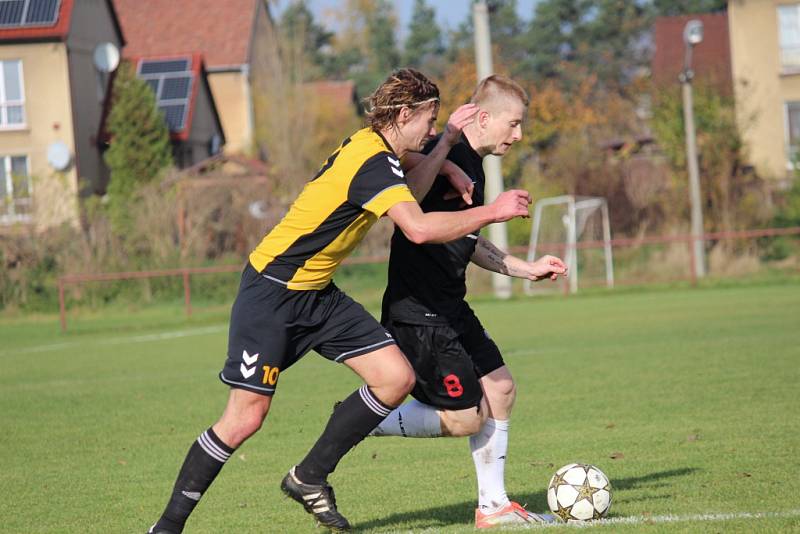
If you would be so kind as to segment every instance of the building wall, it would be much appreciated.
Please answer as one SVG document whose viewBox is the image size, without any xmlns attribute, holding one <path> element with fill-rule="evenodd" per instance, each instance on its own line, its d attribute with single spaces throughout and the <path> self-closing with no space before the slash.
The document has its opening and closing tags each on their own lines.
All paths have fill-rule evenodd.
<svg viewBox="0 0 800 534">
<path fill-rule="evenodd" d="M 208 79 L 226 139 L 224 150 L 227 153 L 235 153 L 246 154 L 251 151 L 253 131 L 251 122 L 249 80 L 245 72 L 240 71 L 208 72 Z"/>
<path fill-rule="evenodd" d="M 761 175 L 776 179 L 786 178 L 790 173 L 788 166 L 790 158 L 787 143 L 785 103 L 789 101 L 800 101 L 800 74 L 784 74 L 781 69 L 778 12 L 778 6 L 789 3 L 785 0 L 731 0 L 728 5 L 728 14 L 731 44 L 732 66 L 738 121 L 749 150 L 750 160 Z"/>
<path fill-rule="evenodd" d="M 103 111 L 103 101 L 108 80 L 95 69 L 93 61 L 94 48 L 100 43 L 111 42 L 121 50 L 122 44 L 114 26 L 113 19 L 106 0 L 82 0 L 75 3 L 69 36 L 67 41 L 72 92 L 72 105 L 75 130 L 75 141 L 77 152 L 76 166 L 79 177 L 87 181 L 87 187 L 83 194 L 104 192 L 107 184 L 109 173 L 98 148 L 97 137 Z"/>
<path fill-rule="evenodd" d="M 0 155 L 28 155 L 29 167 L 33 182 L 33 221 L 37 230 L 61 224 L 77 224 L 78 218 L 77 203 L 77 176 L 74 163 L 66 172 L 56 172 L 49 165 L 47 159 L 47 148 L 53 142 L 60 141 L 67 145 L 71 153 L 75 155 L 75 148 L 67 51 L 64 43 L 31 43 L 0 46 L 0 60 L 18 59 L 22 61 L 25 98 L 26 127 L 21 130 L 0 130 Z"/>
<path fill-rule="evenodd" d="M 221 142 L 223 130 L 214 113 L 214 104 L 209 87 L 201 77 L 194 106 L 191 127 L 187 140 L 179 143 L 178 150 L 185 151 L 189 148 L 191 156 L 184 157 L 182 161 L 176 162 L 182 168 L 196 164 L 214 155 L 211 150 L 213 137 L 218 135 Z"/>
</svg>

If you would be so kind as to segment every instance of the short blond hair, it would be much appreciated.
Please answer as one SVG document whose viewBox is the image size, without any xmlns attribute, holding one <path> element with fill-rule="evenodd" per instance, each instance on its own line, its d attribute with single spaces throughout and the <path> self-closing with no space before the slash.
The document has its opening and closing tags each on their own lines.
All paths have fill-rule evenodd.
<svg viewBox="0 0 800 534">
<path fill-rule="evenodd" d="M 527 92 L 516 82 L 511 79 L 501 75 L 494 74 L 487 77 L 480 81 L 469 102 L 480 105 L 499 96 L 504 96 L 518 99 L 527 108 L 529 104 L 529 98 Z"/>
</svg>

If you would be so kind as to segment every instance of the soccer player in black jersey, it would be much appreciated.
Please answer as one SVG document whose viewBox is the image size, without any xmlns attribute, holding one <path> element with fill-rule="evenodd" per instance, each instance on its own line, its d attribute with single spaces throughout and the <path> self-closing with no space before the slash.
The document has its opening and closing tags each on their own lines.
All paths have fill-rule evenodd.
<svg viewBox="0 0 800 534">
<path fill-rule="evenodd" d="M 456 239 L 442 244 L 414 244 L 399 227 L 392 237 L 387 290 L 384 295 L 382 322 L 391 333 L 415 369 L 416 383 L 411 395 L 416 399 L 396 408 L 371 434 L 413 437 L 468 436 L 478 478 L 479 501 L 475 517 L 477 529 L 506 524 L 538 522 L 546 519 L 509 500 L 503 487 L 509 417 L 515 398 L 514 381 L 498 349 L 464 299 L 466 291 L 465 272 L 470 261 L 485 269 L 531 280 L 556 279 L 567 272 L 564 262 L 552 256 L 544 256 L 533 262 L 527 262 L 507 254 L 479 235 L 478 231 L 464 233 Z M 521 126 L 528 102 L 526 91 L 510 79 L 496 75 L 482 80 L 470 101 L 479 107 L 475 120 L 464 127 L 462 136 L 454 143 L 444 136 L 428 143 L 423 151 L 427 156 L 408 154 L 404 162 L 410 180 L 420 175 L 439 174 L 421 201 L 422 210 L 467 213 L 469 201 L 474 206 L 484 205 L 484 185 L 483 158 L 490 154 L 503 155 L 522 135 Z"/>
<path fill-rule="evenodd" d="M 412 243 L 448 242 L 487 224 L 529 214 L 530 195 L 520 190 L 506 192 L 492 204 L 457 213 L 423 213 L 411 191 L 424 195 L 433 177 L 422 176 L 407 183 L 399 159 L 409 151 L 418 150 L 435 134 L 435 122 L 439 107 L 438 88 L 422 74 L 409 68 L 394 72 L 370 98 L 369 126 L 348 137 L 307 184 L 282 220 L 265 237 L 249 257 L 231 315 L 227 359 L 219 377 L 231 390 L 221 418 L 193 443 L 180 470 L 168 504 L 149 533 L 181 533 L 190 514 L 233 452 L 260 428 L 267 414 L 281 374 L 311 349 L 328 359 L 349 366 L 366 383 L 344 400 L 332 414 L 322 434 L 305 458 L 291 469 L 281 482 L 282 491 L 298 502 L 322 524 L 335 531 L 349 530 L 349 522 L 338 512 L 334 494 L 327 480 L 342 457 L 403 401 L 414 385 L 414 372 L 388 332 L 364 308 L 339 290 L 331 280 L 337 267 L 381 216 L 387 215 Z M 474 119 L 475 106 L 461 108 L 450 117 L 443 138 L 457 139 L 464 125 Z M 276 458 L 284 458 L 276 446 Z"/>
</svg>

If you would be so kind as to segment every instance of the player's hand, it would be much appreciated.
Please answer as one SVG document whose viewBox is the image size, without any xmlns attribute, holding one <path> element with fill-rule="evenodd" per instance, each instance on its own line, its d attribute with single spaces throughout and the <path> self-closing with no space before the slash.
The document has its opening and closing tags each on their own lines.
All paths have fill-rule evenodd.
<svg viewBox="0 0 800 534">
<path fill-rule="evenodd" d="M 558 279 L 559 275 L 567 277 L 567 266 L 561 259 L 550 255 L 545 255 L 535 261 L 528 264 L 530 268 L 527 278 L 533 281 L 537 281 L 547 279 L 554 281 Z"/>
<path fill-rule="evenodd" d="M 445 161 L 445 163 L 442 167 L 441 172 L 448 180 L 453 189 L 444 194 L 444 200 L 455 198 L 460 196 L 466 205 L 473 205 L 472 197 L 474 189 L 474 183 L 470 177 L 459 167 L 449 161 Z"/>
<path fill-rule="evenodd" d="M 454 111 L 450 116 L 446 125 L 441 140 L 451 147 L 459 142 L 463 128 L 474 121 L 479 109 L 478 105 L 469 103 L 461 106 Z"/>
<path fill-rule="evenodd" d="M 507 221 L 515 217 L 529 217 L 529 206 L 532 202 L 532 198 L 528 192 L 523 190 L 509 190 L 500 194 L 491 205 L 495 211 L 495 217 L 494 222 L 502 222 Z"/>
</svg>

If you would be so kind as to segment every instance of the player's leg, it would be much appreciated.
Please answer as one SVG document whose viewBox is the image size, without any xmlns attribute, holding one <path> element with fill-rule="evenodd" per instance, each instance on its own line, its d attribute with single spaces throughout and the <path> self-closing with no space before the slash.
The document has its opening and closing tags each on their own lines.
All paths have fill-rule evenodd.
<svg viewBox="0 0 800 534">
<path fill-rule="evenodd" d="M 498 348 L 475 316 L 465 317 L 466 328 L 461 340 L 470 353 L 480 379 L 487 405 L 488 416 L 479 432 L 469 437 L 469 443 L 475 467 L 478 487 L 478 506 L 476 510 L 476 528 L 485 528 L 508 524 L 516 524 L 545 521 L 545 517 L 532 513 L 508 498 L 505 487 L 504 475 L 508 446 L 509 419 L 514 402 L 516 391 L 513 379 L 503 360 Z"/>
<path fill-rule="evenodd" d="M 402 402 L 414 386 L 414 378 L 413 371 L 405 358 L 396 345 L 391 344 L 370 353 L 349 359 L 343 362 L 364 380 L 365 384 L 336 406 L 322 435 L 303 461 L 298 464 L 295 472 L 300 479 L 309 483 L 322 483 L 335 468 L 341 458 L 389 414 L 391 410 Z"/>
<path fill-rule="evenodd" d="M 265 396 L 240 389 L 231 389 L 227 405 L 219 421 L 200 435 L 190 448 L 178 475 L 169 501 L 163 513 L 150 532 L 155 533 L 181 533 L 188 518 L 204 494 L 235 450 L 260 428 L 269 410 L 271 397 Z"/>
<path fill-rule="evenodd" d="M 180 534 L 187 520 L 199 501 L 235 450 L 247 439 L 259 430 L 268 412 L 277 381 L 277 373 L 270 371 L 282 366 L 286 343 L 286 330 L 276 311 L 274 291 L 286 291 L 262 279 L 250 267 L 242 274 L 242 283 L 232 310 L 230 328 L 228 354 L 220 379 L 231 387 L 226 407 L 220 419 L 210 428 L 203 432 L 191 446 L 181 467 L 168 503 L 162 515 L 149 532 Z"/>
<path fill-rule="evenodd" d="M 486 407 L 482 402 L 481 388 L 470 357 L 461 343 L 457 332 L 448 326 L 416 325 L 389 321 L 387 325 L 414 369 L 416 376 L 416 384 L 411 394 L 416 398 L 397 408 L 371 433 L 375 436 L 429 437 L 450 436 L 466 436 L 478 432 L 486 417 Z"/>
<path fill-rule="evenodd" d="M 414 384 L 413 370 L 396 345 L 394 340 L 365 309 L 334 287 L 323 294 L 324 300 L 318 307 L 327 310 L 327 320 L 315 331 L 312 345 L 315 350 L 327 358 L 347 365 L 363 379 L 366 383 L 337 405 L 322 434 L 304 459 L 287 474 L 281 485 L 283 491 L 298 502 L 322 524 L 334 530 L 347 530 L 350 526 L 347 520 L 338 512 L 333 491 L 327 480 L 345 454 L 357 444 L 395 407 L 404 399 Z"/>
</svg>

